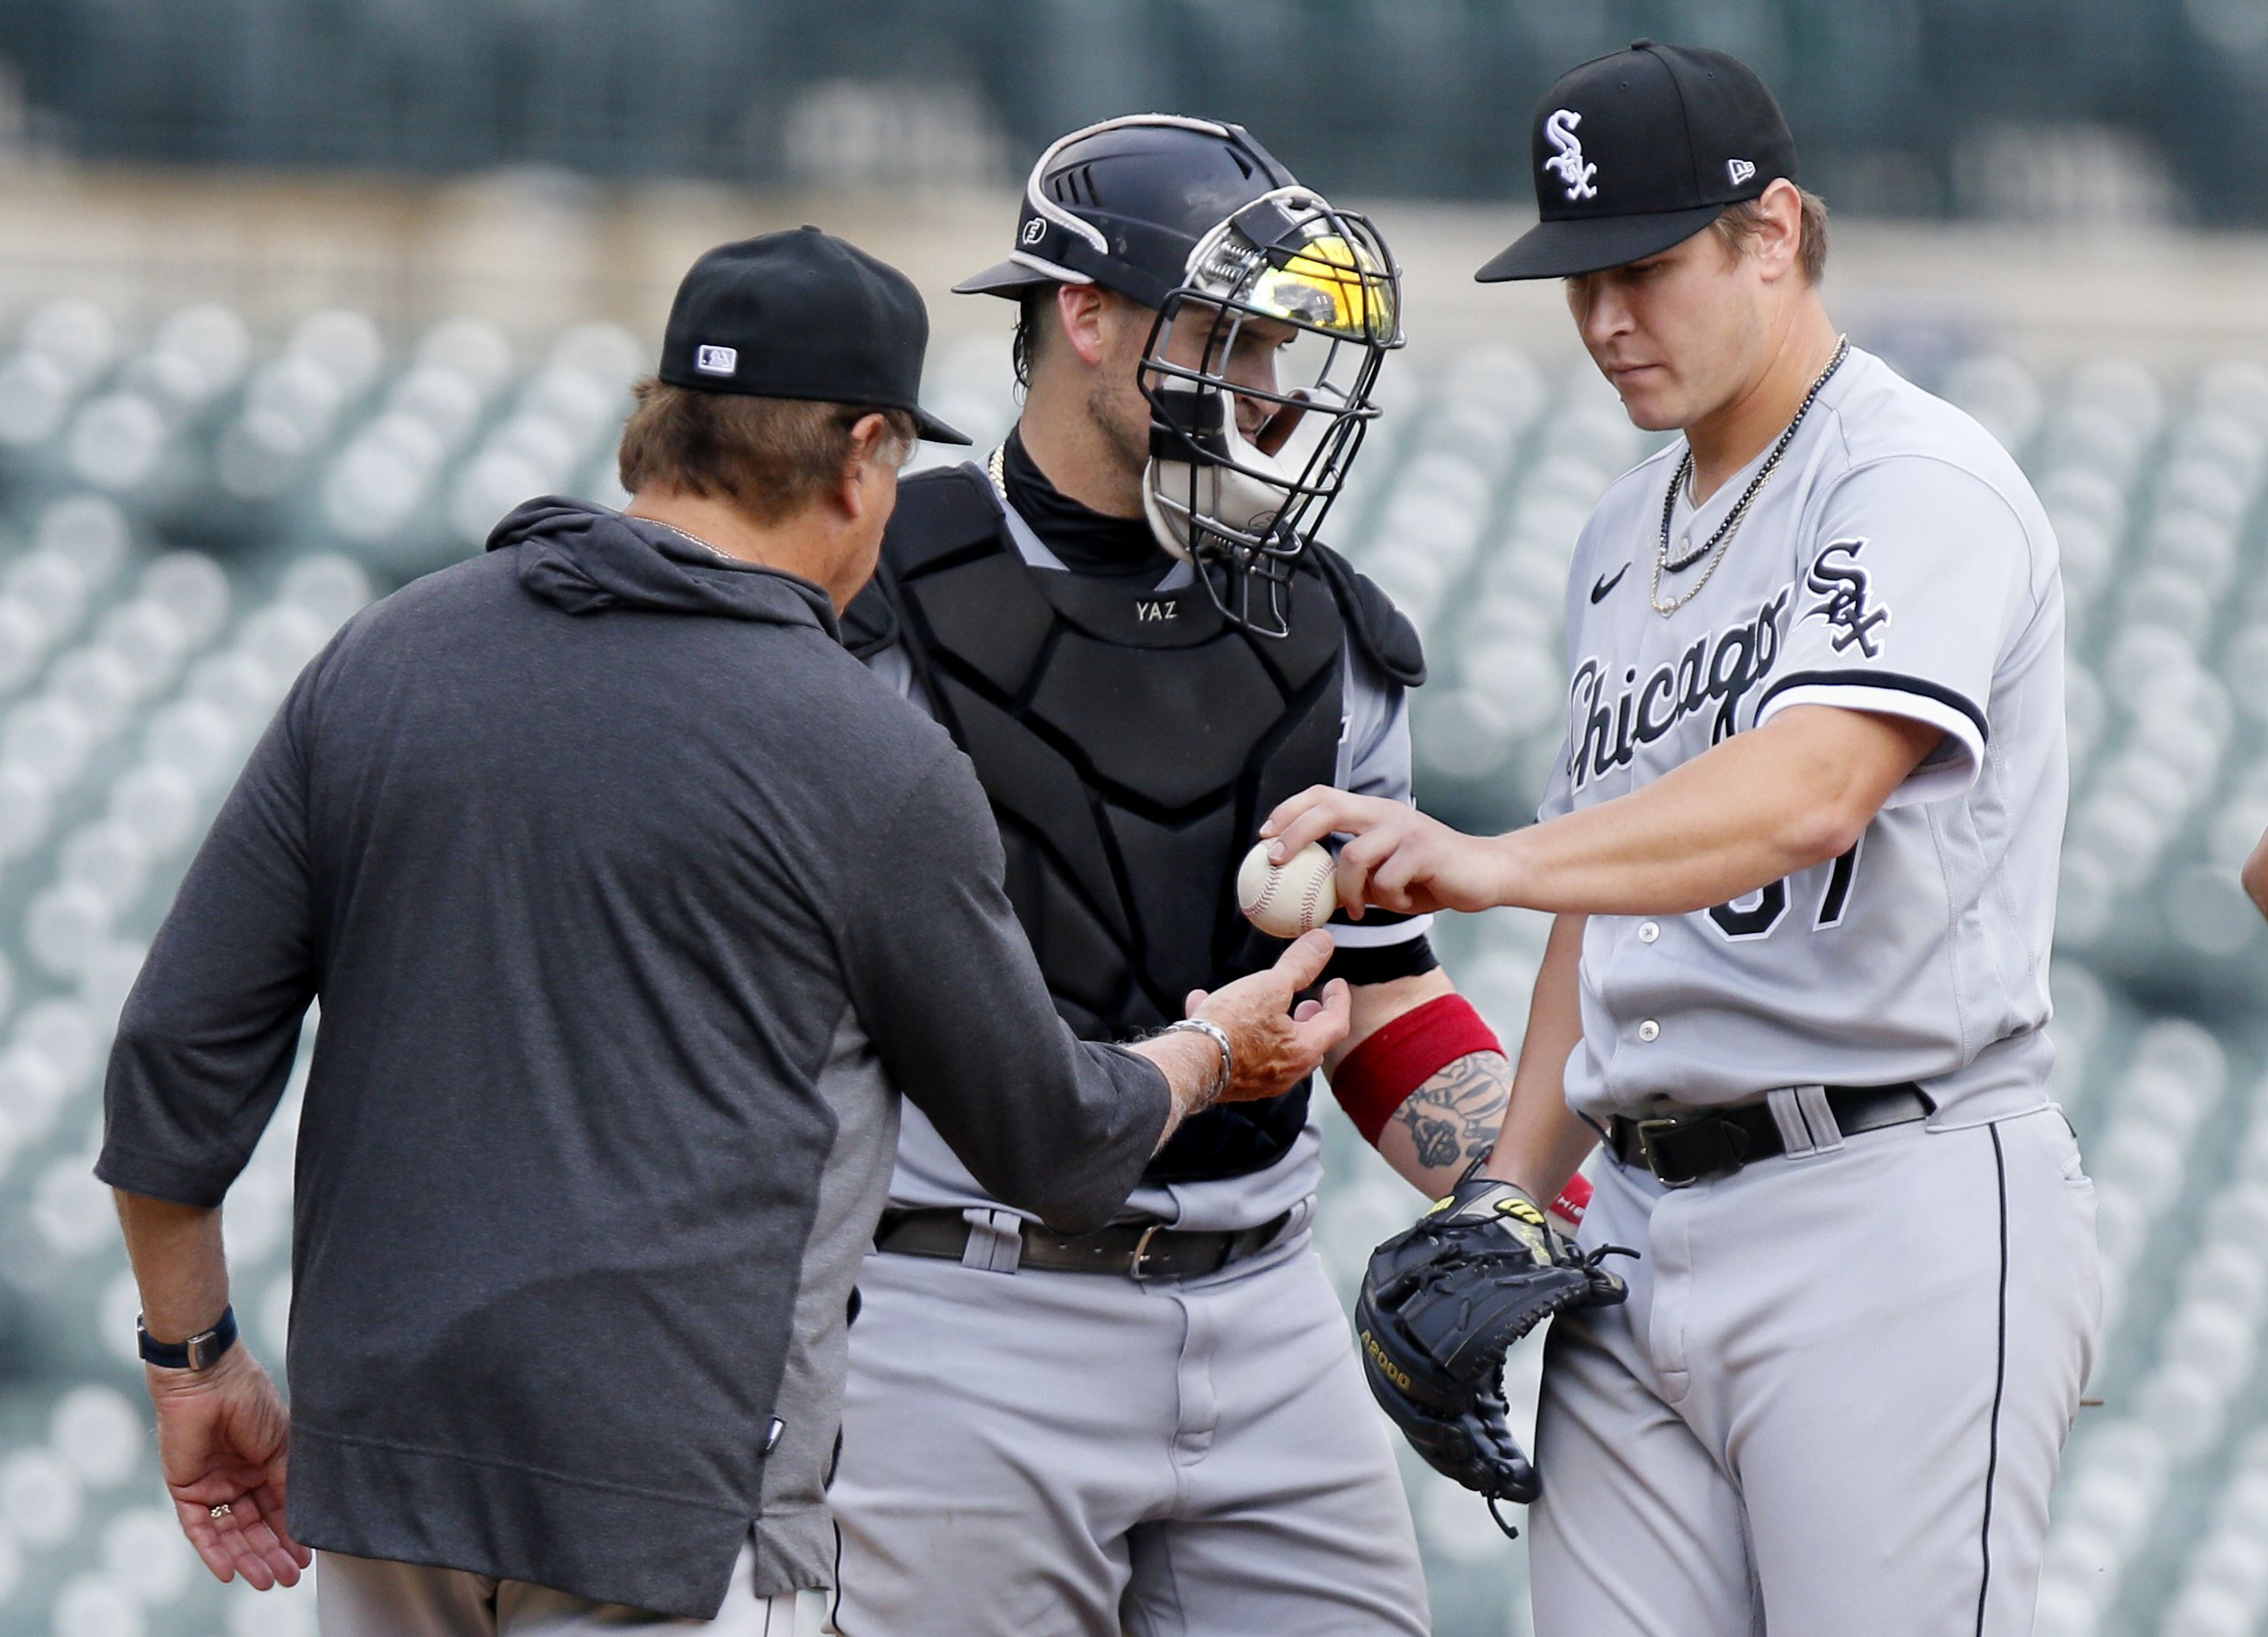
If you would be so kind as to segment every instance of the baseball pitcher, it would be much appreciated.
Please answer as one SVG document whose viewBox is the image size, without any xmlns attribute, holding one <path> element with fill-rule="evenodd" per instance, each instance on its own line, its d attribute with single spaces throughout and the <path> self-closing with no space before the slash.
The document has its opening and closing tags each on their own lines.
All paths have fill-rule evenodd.
<svg viewBox="0 0 2268 1637">
<path fill-rule="evenodd" d="M 1797 185 L 1793 142 L 1768 91 L 1730 56 L 1645 42 L 1575 69 L 1550 88 L 1531 127 L 1541 224 L 1481 271 L 1482 280 L 1561 277 L 1583 342 L 1639 427 L 1683 435 L 1612 485 L 1578 539 L 1567 588 L 1567 736 L 1535 827 L 1486 840 L 1458 834 L 1401 805 L 1316 789 L 1280 807 L 1265 829 L 1285 851 L 1339 832 L 1341 897 L 1404 914 L 1519 904 L 1556 914 L 1502 1136 L 1486 1169 L 1374 1257 L 1359 1314 L 1373 1391 L 1433 1464 L 1497 1500 L 1534 1501 L 1533 1588 L 1538 1637 L 1745 1637 L 1746 1633 L 2006 1637 L 2029 1632 L 2051 1488 L 2095 1345 L 2099 1303 L 2093 1199 L 2070 1128 L 2048 1097 L 2048 965 L 2066 796 L 2062 598 L 2054 534 L 2018 466 L 1978 424 L 1838 337 L 1819 298 L 1825 214 Z M 1505 1346 L 1552 1310 L 1532 1469 L 1491 1401 Z M 1577 1248 L 1535 1210 L 1597 1143 L 1607 1150 Z"/>
</svg>

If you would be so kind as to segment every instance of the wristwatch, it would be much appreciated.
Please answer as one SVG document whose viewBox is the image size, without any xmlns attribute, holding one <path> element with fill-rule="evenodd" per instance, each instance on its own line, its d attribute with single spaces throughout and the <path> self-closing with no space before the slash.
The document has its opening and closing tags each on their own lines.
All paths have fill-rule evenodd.
<svg viewBox="0 0 2268 1637">
<path fill-rule="evenodd" d="M 210 1368 L 229 1351 L 238 1340 L 239 1329 L 231 1305 L 210 1329 L 192 1336 L 180 1344 L 157 1341 L 149 1335 L 141 1316 L 137 1315 L 136 1329 L 140 1356 L 146 1362 L 163 1369 L 201 1370 Z"/>
</svg>

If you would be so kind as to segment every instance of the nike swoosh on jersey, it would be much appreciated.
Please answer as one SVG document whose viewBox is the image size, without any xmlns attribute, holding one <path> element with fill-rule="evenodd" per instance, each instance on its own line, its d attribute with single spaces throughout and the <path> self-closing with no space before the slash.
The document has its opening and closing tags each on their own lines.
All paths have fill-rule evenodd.
<svg viewBox="0 0 2268 1637">
<path fill-rule="evenodd" d="M 1602 576 L 1595 583 L 1589 594 L 1591 604 L 1596 605 L 1613 591 L 1628 569 L 1629 565 L 1627 562 L 1611 578 Z"/>
</svg>

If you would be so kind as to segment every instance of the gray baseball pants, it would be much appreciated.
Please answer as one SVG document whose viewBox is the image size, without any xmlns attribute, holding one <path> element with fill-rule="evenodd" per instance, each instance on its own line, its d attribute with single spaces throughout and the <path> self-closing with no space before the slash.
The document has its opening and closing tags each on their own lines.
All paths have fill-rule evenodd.
<svg viewBox="0 0 2268 1637">
<path fill-rule="evenodd" d="M 815 1590 L 758 1598 L 753 1592 L 754 1550 L 745 1545 L 734 1567 L 730 1590 L 714 1621 L 692 1620 L 622 1605 L 603 1604 L 552 1589 L 458 1570 L 320 1553 L 315 1574 L 318 1617 L 322 1637 L 584 1637 L 587 1634 L 635 1632 L 711 1637 L 818 1637 L 826 1609 L 826 1593 Z"/>
<path fill-rule="evenodd" d="M 1005 1274 L 899 1254 L 872 1255 L 861 1273 L 862 1311 L 852 1330 L 843 1467 L 829 1496 L 843 1535 L 836 1624 L 850 1637 L 1215 1637 L 1281 1633 L 1307 1637 L 1420 1637 L 1431 1626 L 1410 1516 L 1384 1425 L 1362 1382 L 1345 1314 L 1303 1234 L 1207 1279 L 1140 1282 L 1115 1275 L 1024 1270 Z"/>
<path fill-rule="evenodd" d="M 1580 1241 L 1634 1246 L 1643 1259 L 1614 1262 L 1631 1284 L 1626 1305 L 1560 1317 L 1548 1337 L 1536 1437 L 1544 1494 L 1532 1511 L 1531 1569 L 1536 1637 L 2020 1637 L 2030 1631 L 2051 1491 L 2095 1347 L 2100 1304 L 2092 1187 L 2061 1112 L 2049 1107 L 1992 1125 L 1933 1132 L 1918 1123 L 1852 1136 L 1802 1157 L 1760 1162 L 1725 1178 L 1668 1191 L 1645 1172 L 1603 1164 Z"/>
</svg>

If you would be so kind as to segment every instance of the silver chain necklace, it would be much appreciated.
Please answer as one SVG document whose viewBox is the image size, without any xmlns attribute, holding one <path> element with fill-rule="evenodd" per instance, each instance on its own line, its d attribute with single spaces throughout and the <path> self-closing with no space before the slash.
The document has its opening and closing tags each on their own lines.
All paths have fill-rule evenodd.
<svg viewBox="0 0 2268 1637">
<path fill-rule="evenodd" d="M 1655 612 L 1666 619 L 1699 595 L 1729 550 L 1729 545 L 1759 493 L 1774 472 L 1818 396 L 1848 356 L 1847 336 L 1838 336 L 1837 349 L 1822 371 L 1815 379 L 1764 462 L 1713 533 L 1697 549 L 1673 562 L 1670 558 L 1670 535 L 1676 499 L 1690 476 L 1694 463 L 1690 442 L 1683 454 L 1669 483 L 1661 514 L 1657 553 L 1650 591 L 1650 604 Z M 1713 551 L 1715 555 L 1690 589 L 1665 603 L 1660 597 L 1663 573 L 1683 571 Z"/>
</svg>

